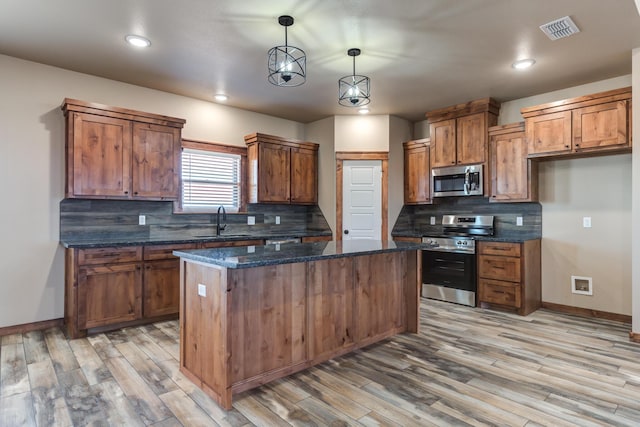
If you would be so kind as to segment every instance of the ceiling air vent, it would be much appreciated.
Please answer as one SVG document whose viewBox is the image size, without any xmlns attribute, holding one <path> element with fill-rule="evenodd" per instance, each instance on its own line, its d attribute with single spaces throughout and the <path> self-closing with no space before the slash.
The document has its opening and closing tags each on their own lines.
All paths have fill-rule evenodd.
<svg viewBox="0 0 640 427">
<path fill-rule="evenodd" d="M 540 29 L 552 40 L 556 40 L 570 36 L 581 31 L 579 29 L 569 16 L 564 17 L 542 25 L 541 24 Z"/>
</svg>

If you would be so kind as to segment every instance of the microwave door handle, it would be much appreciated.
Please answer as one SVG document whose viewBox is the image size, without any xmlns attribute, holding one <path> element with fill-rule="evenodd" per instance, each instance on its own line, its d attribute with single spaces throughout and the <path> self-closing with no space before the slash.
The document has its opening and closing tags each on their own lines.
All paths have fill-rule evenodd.
<svg viewBox="0 0 640 427">
<path fill-rule="evenodd" d="M 470 186 L 470 174 L 469 167 L 467 167 L 466 169 L 465 167 L 465 172 L 464 191 L 465 195 L 467 195 L 469 194 Z"/>
</svg>

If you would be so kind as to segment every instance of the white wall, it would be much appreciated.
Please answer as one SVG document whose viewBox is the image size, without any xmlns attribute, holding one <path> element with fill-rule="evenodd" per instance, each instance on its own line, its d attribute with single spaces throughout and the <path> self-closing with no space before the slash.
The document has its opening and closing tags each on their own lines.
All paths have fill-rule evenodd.
<svg viewBox="0 0 640 427">
<path fill-rule="evenodd" d="M 330 117 L 315 122 L 309 123 L 305 126 L 306 135 L 304 140 L 320 144 L 319 150 L 318 169 L 318 204 L 333 232 L 334 239 L 336 235 L 336 177 L 335 148 L 334 141 L 335 137 L 334 118 Z"/>
<path fill-rule="evenodd" d="M 385 115 L 341 115 L 335 117 L 335 152 L 348 151 L 376 151 L 387 152 L 389 148 L 389 116 Z"/>
<path fill-rule="evenodd" d="M 629 231 L 631 224 L 631 155 L 616 155 L 586 159 L 555 160 L 541 162 L 539 166 L 539 196 L 542 207 L 542 300 L 548 302 L 627 315 L 631 315 L 631 237 Z M 523 120 L 519 110 L 524 107 L 630 86 L 632 77 L 628 75 L 503 103 L 500 111 L 499 124 L 506 124 Z M 593 277 L 594 296 L 572 295 L 570 286 L 571 275 Z M 589 229 L 582 228 L 582 219 L 586 216 L 591 217 L 593 227 Z"/>
<path fill-rule="evenodd" d="M 631 255 L 632 265 L 632 331 L 637 334 L 640 334 L 640 150 L 636 148 L 632 154 L 632 214 L 631 218 L 632 234 L 632 253 Z M 633 89 L 632 101 L 636 108 L 633 109 L 632 126 L 633 129 L 640 129 L 640 109 L 636 106 L 640 106 L 640 47 L 633 50 L 632 55 L 632 91 Z"/>
<path fill-rule="evenodd" d="M 59 318 L 63 317 L 64 285 L 63 249 L 59 245 L 59 203 L 64 197 L 64 122 L 60 104 L 67 97 L 183 118 L 187 120 L 183 134 L 185 138 L 244 145 L 243 135 L 258 132 L 300 139 L 304 139 L 304 124 L 276 118 L 157 91 L 0 55 L 0 198 L 3 202 L 0 211 L 0 235 L 4 238 L 0 252 L 0 327 Z"/>
<path fill-rule="evenodd" d="M 412 139 L 412 125 L 409 121 L 393 116 L 389 116 L 389 150 L 388 173 L 388 225 L 389 235 L 388 237 L 391 241 L 391 232 L 404 203 L 404 153 L 402 143 Z"/>
</svg>

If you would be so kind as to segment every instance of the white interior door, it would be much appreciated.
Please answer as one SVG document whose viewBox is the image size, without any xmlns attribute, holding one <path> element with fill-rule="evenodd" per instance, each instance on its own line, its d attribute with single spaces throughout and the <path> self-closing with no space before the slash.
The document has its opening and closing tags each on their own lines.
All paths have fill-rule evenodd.
<svg viewBox="0 0 640 427">
<path fill-rule="evenodd" d="M 367 239 L 376 240 L 381 240 L 382 203 L 381 199 L 382 173 L 382 162 L 378 160 L 344 160 L 343 165 L 343 240 Z"/>
</svg>

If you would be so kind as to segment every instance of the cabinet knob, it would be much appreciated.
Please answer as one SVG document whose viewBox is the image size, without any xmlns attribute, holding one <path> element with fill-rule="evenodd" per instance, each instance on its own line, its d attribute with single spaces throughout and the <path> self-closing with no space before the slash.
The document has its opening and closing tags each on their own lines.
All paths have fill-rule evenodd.
<svg viewBox="0 0 640 427">
<path fill-rule="evenodd" d="M 569 145 L 565 145 L 565 148 L 570 148 L 570 146 Z"/>
<path fill-rule="evenodd" d="M 128 191 L 124 191 L 124 194 L 128 194 L 129 192 Z"/>
<path fill-rule="evenodd" d="M 137 190 L 135 193 L 134 191 L 134 195 L 137 195 L 138 194 Z"/>
</svg>

